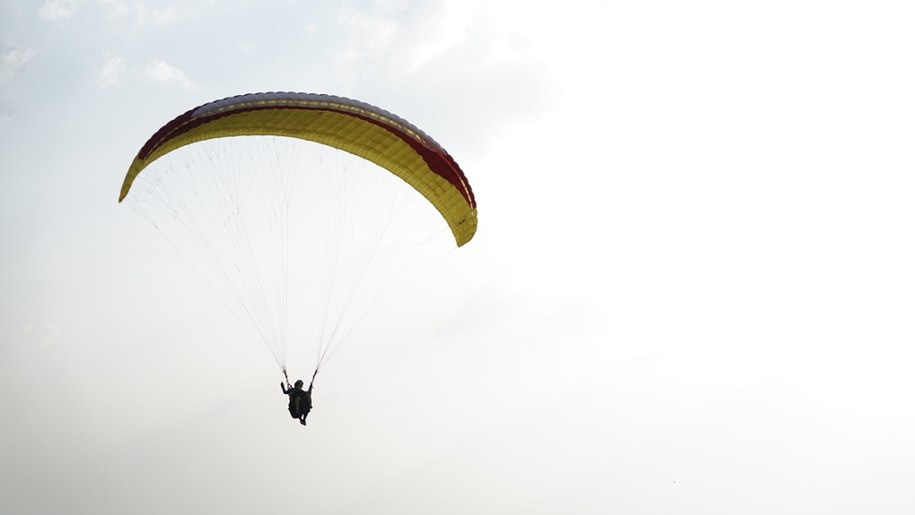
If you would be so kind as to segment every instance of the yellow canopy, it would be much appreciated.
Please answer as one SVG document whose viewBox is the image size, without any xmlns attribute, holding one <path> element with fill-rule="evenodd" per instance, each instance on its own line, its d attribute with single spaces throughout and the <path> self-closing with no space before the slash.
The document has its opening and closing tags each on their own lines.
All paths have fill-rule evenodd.
<svg viewBox="0 0 915 515">
<path fill-rule="evenodd" d="M 424 196 L 441 214 L 453 232 L 457 245 L 461 246 L 473 238 L 477 225 L 476 203 L 470 186 L 460 167 L 440 145 L 410 123 L 391 113 L 359 101 L 335 96 L 303 93 L 254 93 L 224 99 L 208 103 L 184 113 L 158 130 L 140 150 L 130 166 L 121 188 L 119 202 L 125 198 L 138 174 L 158 158 L 183 146 L 210 139 L 237 136 L 272 135 L 299 138 L 334 147 L 369 160 L 397 175 Z"/>
</svg>

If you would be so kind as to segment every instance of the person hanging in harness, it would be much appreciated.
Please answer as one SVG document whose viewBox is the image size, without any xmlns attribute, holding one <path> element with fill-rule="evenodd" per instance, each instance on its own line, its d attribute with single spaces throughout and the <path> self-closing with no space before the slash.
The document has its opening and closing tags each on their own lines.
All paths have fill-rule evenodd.
<svg viewBox="0 0 915 515">
<path fill-rule="evenodd" d="M 302 425 L 306 425 L 306 418 L 312 408 L 312 399 L 311 395 L 313 390 L 314 374 L 307 390 L 303 390 L 304 381 L 298 379 L 293 386 L 289 385 L 288 376 L 285 383 L 281 382 L 281 388 L 284 394 L 289 397 L 288 410 L 292 418 L 297 418 Z"/>
</svg>

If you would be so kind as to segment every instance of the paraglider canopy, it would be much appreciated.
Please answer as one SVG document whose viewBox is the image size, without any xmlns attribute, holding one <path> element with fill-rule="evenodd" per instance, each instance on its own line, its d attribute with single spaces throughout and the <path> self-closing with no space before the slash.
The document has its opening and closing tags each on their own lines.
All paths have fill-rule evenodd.
<svg viewBox="0 0 915 515">
<path fill-rule="evenodd" d="M 405 120 L 391 113 L 362 102 L 341 97 L 320 94 L 273 92 L 241 95 L 211 102 L 190 110 L 160 128 L 143 146 L 131 164 L 121 188 L 119 203 L 127 196 L 137 175 L 151 163 L 171 151 L 196 142 L 222 137 L 264 135 L 295 137 L 334 147 L 374 162 L 404 180 L 425 197 L 438 211 L 449 225 L 458 247 L 473 239 L 477 225 L 476 203 L 468 181 L 454 159 L 433 139 Z"/>
</svg>

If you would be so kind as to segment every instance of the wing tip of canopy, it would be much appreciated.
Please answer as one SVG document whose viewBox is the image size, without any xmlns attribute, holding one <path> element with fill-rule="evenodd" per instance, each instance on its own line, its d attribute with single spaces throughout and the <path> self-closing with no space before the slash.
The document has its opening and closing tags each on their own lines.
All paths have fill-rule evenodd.
<svg viewBox="0 0 915 515">
<path fill-rule="evenodd" d="M 118 199 L 118 203 L 121 203 L 127 196 L 136 177 L 145 166 L 145 162 L 138 157 L 132 161 L 121 187 Z"/>
<path fill-rule="evenodd" d="M 452 231 L 456 242 L 457 247 L 461 247 L 472 240 L 475 235 L 477 228 L 477 208 L 471 208 L 465 216 L 452 227 Z"/>
</svg>

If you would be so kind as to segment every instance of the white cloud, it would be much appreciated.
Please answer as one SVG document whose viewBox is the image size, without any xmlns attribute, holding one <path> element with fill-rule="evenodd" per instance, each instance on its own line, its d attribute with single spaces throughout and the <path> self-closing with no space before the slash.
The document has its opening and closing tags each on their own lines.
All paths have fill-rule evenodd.
<svg viewBox="0 0 915 515">
<path fill-rule="evenodd" d="M 144 23 L 150 20 L 157 24 L 165 24 L 171 21 L 176 13 L 174 7 L 168 6 L 163 7 L 158 5 L 150 7 L 151 2 L 144 0 L 96 0 L 91 3 L 96 13 L 102 13 L 109 20 L 124 20 L 130 18 L 135 19 L 137 23 Z M 80 9 L 89 4 L 89 0 L 46 0 L 39 9 L 38 16 L 42 19 L 48 21 L 60 21 L 69 19 L 74 17 Z"/>
<path fill-rule="evenodd" d="M 51 322 L 41 322 L 36 324 L 28 324 L 15 328 L 4 330 L 0 335 L 0 341 L 4 341 L 14 347 L 20 348 L 27 347 L 36 348 L 42 351 L 47 351 L 52 349 L 59 344 L 62 336 L 64 332 L 63 329 Z"/>
<path fill-rule="evenodd" d="M 167 84 L 175 84 L 187 89 L 195 89 L 196 85 L 190 80 L 186 76 L 183 71 L 159 59 L 155 59 L 147 65 L 144 71 L 144 75 L 153 82 Z"/>
<path fill-rule="evenodd" d="M 12 47 L 4 47 L 2 55 L 2 60 L 0 60 L 0 80 L 6 80 L 13 76 L 33 58 L 39 52 L 32 48 L 14 46 Z"/>
<path fill-rule="evenodd" d="M 47 0 L 40 8 L 38 14 L 40 18 L 49 21 L 58 21 L 71 18 L 76 14 L 78 5 L 78 0 Z"/>
<path fill-rule="evenodd" d="M 149 7 L 150 2 L 142 0 L 98 0 L 98 5 L 105 10 L 109 19 L 121 19 L 129 17 L 133 15 L 138 23 L 145 23 L 148 19 L 157 24 L 163 24 L 167 23 L 173 19 L 176 12 L 174 7 L 168 6 L 163 7 L 159 6 Z"/>
<path fill-rule="evenodd" d="M 502 36 L 494 39 L 488 48 L 485 56 L 483 62 L 487 64 L 514 63 L 525 62 L 526 58 L 526 53 L 517 42 L 508 37 Z"/>
<path fill-rule="evenodd" d="M 373 0 L 371 3 L 374 9 L 390 12 L 391 11 L 402 11 L 410 7 L 410 0 Z"/>
<path fill-rule="evenodd" d="M 422 36 L 417 45 L 411 47 L 408 63 L 411 68 L 415 69 L 456 47 L 466 40 L 475 20 L 479 15 L 479 7 L 471 2 L 461 1 L 448 3 L 442 7 L 442 12 L 436 21 L 427 27 L 425 23 L 413 28 Z"/>
<path fill-rule="evenodd" d="M 338 21 L 358 36 L 351 39 L 338 53 L 338 57 L 345 62 L 358 62 L 370 60 L 372 56 L 384 51 L 388 46 L 391 40 L 397 35 L 400 25 L 393 18 L 379 15 L 372 15 L 351 11 L 344 11 L 339 14 Z"/>
<path fill-rule="evenodd" d="M 114 19 L 128 16 L 130 11 L 130 2 L 127 0 L 99 0 L 99 5 L 106 10 L 108 17 Z"/>
<path fill-rule="evenodd" d="M 174 18 L 175 14 L 175 9 L 172 7 L 167 7 L 165 8 L 153 8 L 152 15 L 153 19 L 156 23 L 163 24 L 170 22 Z"/>
<path fill-rule="evenodd" d="M 124 59 L 120 56 L 115 55 L 107 59 L 98 74 L 98 84 L 99 88 L 104 89 L 116 86 L 120 84 L 122 76 L 124 72 Z"/>
</svg>

